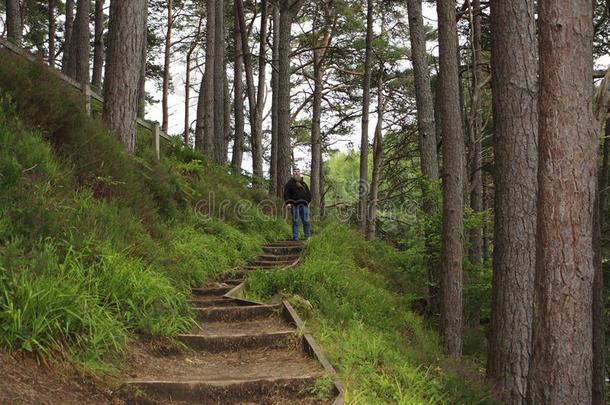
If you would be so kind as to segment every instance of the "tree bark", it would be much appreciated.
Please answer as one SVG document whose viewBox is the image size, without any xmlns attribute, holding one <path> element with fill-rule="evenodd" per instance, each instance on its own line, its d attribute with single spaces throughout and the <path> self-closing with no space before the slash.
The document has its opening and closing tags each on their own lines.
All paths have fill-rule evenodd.
<svg viewBox="0 0 610 405">
<path fill-rule="evenodd" d="M 90 36 L 89 26 L 90 18 L 90 0 L 78 0 L 75 20 L 69 48 L 66 70 L 67 75 L 80 83 L 89 83 L 89 77 Z"/>
<path fill-rule="evenodd" d="M 277 175 L 276 192 L 278 196 L 283 192 L 283 188 L 290 176 L 290 170 L 292 162 L 290 111 L 290 63 L 291 41 L 291 27 L 294 18 L 304 3 L 304 0 L 280 0 L 280 11 L 279 48 L 278 57 L 279 61 L 278 94 L 278 128 Z"/>
<path fill-rule="evenodd" d="M 460 106 L 458 56 L 457 47 L 458 42 L 456 20 L 455 2 L 451 0 L 437 0 L 437 6 L 439 33 L 439 53 L 440 75 L 439 79 L 440 109 L 442 136 L 443 170 L 443 204 L 441 278 L 440 282 L 441 294 L 441 317 L 440 328 L 443 351 L 452 357 L 460 358 L 462 350 L 462 331 L 463 317 L 462 312 L 463 266 L 463 205 L 464 139 Z"/>
<path fill-rule="evenodd" d="M 595 120 L 592 113 L 592 2 L 588 0 L 541 0 L 538 4 L 540 90 L 539 97 L 539 144 L 537 244 L 534 313 L 533 350 L 528 385 L 528 403 L 587 404 L 592 402 L 592 294 L 594 274 L 594 263 L 592 246 L 594 209 L 596 190 L 596 162 L 598 146 Z"/>
<path fill-rule="evenodd" d="M 64 38 L 63 50 L 62 63 L 62 72 L 66 72 L 72 34 L 74 21 L 74 0 L 66 0 L 66 4 L 65 8 L 66 10 L 65 15 Z M 17 1 L 15 0 L 9 0 L 12 1 Z"/>
<path fill-rule="evenodd" d="M 92 83 L 96 88 L 101 89 L 102 83 L 102 74 L 105 55 L 104 36 L 104 8 L 105 0 L 95 0 L 95 27 L 94 50 L 93 76 Z"/>
<path fill-rule="evenodd" d="M 103 121 L 106 127 L 120 138 L 128 151 L 133 153 L 135 149 L 136 123 L 138 109 L 139 87 L 143 61 L 143 50 L 145 42 L 146 12 L 146 0 L 130 0 L 129 2 L 113 0 L 110 7 L 109 41 L 107 54 L 106 75 L 104 82 L 104 100 Z"/>
<path fill-rule="evenodd" d="M 266 76 L 266 48 L 268 17 L 268 9 L 266 0 L 261 0 L 261 23 L 260 30 L 258 70 L 258 80 L 256 104 L 256 128 L 252 132 L 251 137 L 252 145 L 253 167 L 253 172 L 255 183 L 261 183 L 264 177 L 263 168 L 263 157 L 262 134 L 263 114 Z"/>
<path fill-rule="evenodd" d="M 216 47 L 215 42 L 216 30 L 215 26 L 216 18 L 216 0 L 206 0 L 207 12 L 206 50 L 205 73 L 202 85 L 203 91 L 199 93 L 203 95 L 203 103 L 201 106 L 203 113 L 203 125 L 196 124 L 201 132 L 198 136 L 202 141 L 201 145 L 204 153 L 211 157 L 215 125 L 214 116 L 214 72 L 216 56 Z"/>
<path fill-rule="evenodd" d="M 432 215 L 438 208 L 433 196 L 432 183 L 438 181 L 439 176 L 437 146 L 434 111 L 434 103 L 431 86 L 427 52 L 421 0 L 407 0 L 409 31 L 416 97 L 417 121 L 419 136 L 420 166 L 424 180 L 422 184 L 423 208 L 425 214 Z M 432 254 L 431 239 L 432 235 L 426 235 L 426 250 L 428 258 L 428 311 L 434 313 L 438 310 L 438 272 L 436 264 L 431 261 Z"/>
<path fill-rule="evenodd" d="M 494 144 L 495 168 L 495 206 L 492 299 L 492 311 L 487 376 L 494 385 L 498 398 L 502 403 L 521 404 L 525 403 L 531 348 L 536 235 L 537 155 L 538 115 L 537 90 L 537 56 L 534 0 L 525 0 L 517 2 L 495 2 L 491 3 L 493 112 L 495 125 Z"/>
<path fill-rule="evenodd" d="M 245 120 L 244 116 L 243 71 L 243 56 L 241 38 L 241 32 L 238 9 L 237 0 L 234 0 L 234 46 L 235 50 L 234 69 L 234 104 L 235 132 L 231 165 L 236 173 L 241 173 L 243 157 Z"/>
<path fill-rule="evenodd" d="M 205 92 L 206 94 L 206 86 L 205 73 L 200 85 L 198 96 L 197 110 L 196 117 L 195 142 L 195 149 L 205 154 L 205 125 L 206 99 Z"/>
<path fill-rule="evenodd" d="M 22 38 L 23 24 L 20 5 L 20 0 L 6 0 L 6 15 L 7 33 L 8 39 L 17 45 L 20 46 L 22 42 Z"/>
<path fill-rule="evenodd" d="M 48 62 L 51 67 L 55 68 L 56 56 L 56 30 L 57 26 L 56 21 L 56 9 L 55 0 L 49 0 L 48 3 Z"/>
<path fill-rule="evenodd" d="M 165 38 L 164 55 L 164 65 L 162 87 L 162 130 L 167 133 L 169 124 L 169 115 L 168 111 L 169 105 L 169 89 L 171 78 L 170 66 L 171 64 L 172 33 L 174 23 L 173 6 L 173 0 L 167 0 L 167 26 Z"/>
<path fill-rule="evenodd" d="M 193 52 L 196 50 L 197 40 L 193 40 L 186 55 L 185 83 L 185 97 L 184 106 L 185 110 L 184 121 L 184 130 L 183 137 L 185 146 L 189 147 L 190 143 L 190 101 L 191 81 L 192 59 Z"/>
<path fill-rule="evenodd" d="M 480 0 L 472 0 L 469 10 L 470 14 L 472 34 L 471 40 L 472 44 L 472 90 L 471 101 L 470 122 L 472 146 L 470 168 L 470 206 L 474 213 L 479 213 L 483 211 L 482 190 L 482 127 L 481 104 L 481 79 L 482 75 L 481 66 L 481 14 Z M 469 256 L 471 263 L 480 266 L 482 263 L 483 249 L 483 242 L 482 227 L 476 227 L 470 231 L 470 247 Z"/>
<path fill-rule="evenodd" d="M 211 155 L 216 163 L 223 164 L 226 162 L 226 154 L 224 154 L 224 126 L 225 128 L 224 117 L 225 100 L 224 93 L 224 82 L 226 75 L 225 61 L 224 14 L 224 1 L 218 1 L 215 8 L 215 34 L 214 43 L 215 47 L 214 68 L 214 81 L 213 85 L 214 89 L 213 97 L 214 101 L 214 130 L 211 134 Z"/>
<path fill-rule="evenodd" d="M 366 239 L 371 240 L 375 239 L 376 233 L 376 222 L 378 199 L 378 193 L 381 174 L 381 169 L 383 157 L 383 124 L 385 105 L 385 101 L 383 93 L 383 78 L 381 75 L 378 81 L 377 121 L 374 138 L 373 147 L 373 166 L 371 183 L 370 188 L 369 210 L 367 226 Z"/>
<path fill-rule="evenodd" d="M 358 210 L 358 214 L 357 221 L 360 232 L 365 235 L 367 226 L 369 185 L 368 178 L 368 166 L 369 144 L 368 132 L 369 128 L 369 115 L 370 97 L 371 75 L 372 52 L 373 32 L 373 0 L 367 0 L 367 27 L 365 47 L 365 55 L 363 85 L 363 99 L 362 110 L 361 133 L 360 163 L 359 172 L 359 185 L 358 189 L 359 193 Z"/>
<path fill-rule="evenodd" d="M 279 102 L 278 98 L 279 82 L 279 76 L 278 72 L 279 62 L 279 27 L 280 13 L 278 5 L 273 5 L 273 45 L 272 56 L 273 60 L 272 77 L 272 127 L 270 176 L 271 185 L 270 194 L 273 195 L 277 195 L 277 168 L 278 132 Z"/>
</svg>

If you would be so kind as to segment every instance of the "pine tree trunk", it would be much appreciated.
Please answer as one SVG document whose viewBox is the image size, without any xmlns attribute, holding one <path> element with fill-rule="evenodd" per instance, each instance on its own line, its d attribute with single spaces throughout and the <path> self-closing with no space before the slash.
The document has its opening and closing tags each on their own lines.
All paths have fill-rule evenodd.
<svg viewBox="0 0 610 405">
<path fill-rule="evenodd" d="M 241 173 L 241 169 L 243 158 L 245 120 L 244 113 L 243 74 L 243 56 L 241 38 L 241 30 L 239 20 L 239 15 L 237 5 L 235 0 L 234 7 L 234 46 L 235 50 L 234 69 L 234 102 L 235 132 L 231 165 L 236 173 Z"/>
<path fill-rule="evenodd" d="M 20 46 L 22 42 L 22 38 L 23 24 L 21 13 L 20 2 L 19 0 L 6 0 L 6 14 L 7 36 L 9 40 L 16 44 Z"/>
<path fill-rule="evenodd" d="M 606 352 L 605 351 L 605 315 L 604 282 L 602 262 L 601 228 L 602 224 L 601 218 L 600 193 L 600 189 L 598 187 L 595 201 L 593 225 L 593 235 L 594 269 L 592 318 L 593 326 L 592 346 L 593 356 L 592 385 L 592 405 L 606 405 L 605 390 L 605 380 L 606 376 L 605 363 Z"/>
<path fill-rule="evenodd" d="M 72 34 L 74 22 L 74 0 L 66 0 L 65 13 L 64 39 L 63 49 L 62 64 L 62 72 L 66 72 Z"/>
<path fill-rule="evenodd" d="M 224 106 L 223 110 L 224 116 L 224 122 L 223 139 L 222 148 L 223 164 L 226 164 L 228 161 L 228 155 L 229 145 L 231 138 L 231 120 L 232 106 L 231 93 L 229 87 L 229 82 L 228 73 L 226 69 L 227 65 L 225 61 L 224 68 L 223 88 L 224 98 Z"/>
<path fill-rule="evenodd" d="M 95 27 L 94 50 L 93 76 L 92 83 L 97 89 L 101 89 L 102 83 L 102 74 L 105 55 L 104 36 L 104 8 L 105 0 L 95 0 Z"/>
<path fill-rule="evenodd" d="M 273 60 L 272 79 L 272 126 L 271 155 L 270 174 L 271 186 L 270 195 L 277 195 L 277 165 L 278 143 L 279 135 L 278 131 L 279 105 L 278 93 L 279 87 L 279 76 L 278 72 L 279 62 L 279 35 L 280 13 L 278 5 L 273 5 L 273 45 L 272 56 Z"/>
<path fill-rule="evenodd" d="M 66 71 L 67 75 L 80 83 L 89 83 L 89 77 L 90 36 L 89 26 L 90 18 L 90 0 L 77 0 L 77 10 L 69 47 Z"/>
<path fill-rule="evenodd" d="M 588 0 L 541 0 L 538 4 L 540 90 L 539 95 L 539 144 L 537 244 L 534 313 L 533 350 L 528 385 L 528 404 L 588 404 L 592 402 L 592 294 L 595 268 L 592 249 L 594 209 L 596 190 L 596 164 L 598 141 L 592 110 L 592 2 Z"/>
<path fill-rule="evenodd" d="M 134 152 L 135 148 L 136 124 L 138 104 L 139 89 L 143 60 L 143 50 L 145 42 L 146 12 L 146 0 L 132 0 L 128 2 L 112 0 L 110 8 L 109 42 L 107 54 L 106 75 L 104 82 L 104 100 L 103 121 L 106 127 L 119 137 L 129 152 Z"/>
<path fill-rule="evenodd" d="M 49 0 L 48 3 L 48 62 L 50 67 L 55 67 L 56 57 L 56 29 L 57 25 L 56 20 L 56 11 L 55 0 Z"/>
<path fill-rule="evenodd" d="M 434 182 L 438 181 L 439 174 L 438 165 L 437 142 L 435 128 L 434 105 L 431 86 L 427 52 L 421 0 L 408 0 L 407 2 L 412 61 L 416 95 L 417 121 L 419 136 L 420 162 L 421 171 L 425 181 L 422 182 L 423 210 L 427 215 L 431 215 L 438 209 L 430 188 Z M 426 235 L 426 249 L 428 260 L 428 311 L 435 314 L 438 309 L 438 275 L 437 264 L 431 261 L 432 254 L 431 235 Z"/>
<path fill-rule="evenodd" d="M 256 127 L 251 136 L 252 143 L 253 171 L 254 178 L 256 182 L 261 182 L 264 177 L 263 168 L 263 156 L 262 133 L 263 115 L 266 73 L 266 48 L 268 17 L 268 9 L 266 0 L 261 0 L 261 19 L 259 47 L 259 58 L 258 62 L 259 66 L 256 105 Z"/>
<path fill-rule="evenodd" d="M 224 82 L 226 75 L 225 63 L 224 12 L 224 1 L 218 1 L 215 8 L 215 32 L 214 43 L 215 47 L 213 95 L 214 103 L 214 130 L 211 134 L 210 143 L 212 147 L 210 151 L 216 163 L 223 164 L 226 162 L 226 156 L 223 152 L 224 138 L 224 109 L 225 105 L 224 88 Z"/>
<path fill-rule="evenodd" d="M 213 140 L 215 127 L 214 114 L 215 110 L 214 97 L 214 88 L 215 78 L 214 71 L 216 63 L 216 30 L 215 26 L 216 18 L 216 0 L 206 0 L 207 10 L 206 55 L 203 92 L 204 101 L 202 106 L 203 116 L 203 126 L 198 125 L 203 131 L 201 135 L 203 150 L 209 157 L 212 157 Z"/>
<path fill-rule="evenodd" d="M 446 354 L 456 358 L 461 357 L 463 320 L 462 309 L 463 269 L 462 265 L 463 257 L 463 180 L 465 152 L 460 103 L 458 59 L 457 46 L 458 42 L 456 20 L 455 2 L 451 0 L 437 0 L 437 7 L 439 30 L 439 63 L 440 67 L 439 92 L 443 97 L 439 100 L 442 132 L 443 176 L 442 250 L 440 287 L 441 291 L 441 303 L 440 307 L 441 317 L 440 328 L 443 350 Z"/>
<path fill-rule="evenodd" d="M 321 126 L 323 81 L 322 62 L 320 52 L 314 48 L 314 58 L 313 62 L 314 66 L 314 85 L 312 105 L 312 118 L 311 141 L 311 171 L 310 175 L 311 179 L 310 187 L 312 199 L 311 206 L 315 215 L 319 214 L 318 213 L 320 202 L 320 173 L 319 169 L 321 161 Z"/>
<path fill-rule="evenodd" d="M 368 134 L 369 126 L 370 91 L 371 81 L 372 48 L 373 36 L 373 0 L 367 0 L 367 29 L 365 47 L 364 78 L 363 79 L 363 99 L 362 110 L 361 133 L 360 162 L 359 173 L 359 185 L 358 189 L 359 193 L 358 210 L 357 222 L 360 232 L 364 235 L 367 227 L 369 183 L 368 180 L 368 166 L 369 144 Z"/>
<path fill-rule="evenodd" d="M 278 134 L 277 167 L 277 176 L 276 191 L 279 197 L 282 191 L 290 176 L 292 161 L 291 134 L 290 91 L 290 73 L 291 31 L 292 21 L 302 6 L 304 1 L 302 0 L 280 0 L 280 11 L 279 48 L 278 57 L 279 61 L 278 94 Z"/>
<path fill-rule="evenodd" d="M 201 81 L 198 97 L 196 120 L 195 139 L 195 149 L 205 154 L 205 137 L 204 133 L 205 129 L 204 121 L 205 123 L 206 99 L 205 95 L 206 91 L 206 85 L 205 74 Z"/>
<path fill-rule="evenodd" d="M 142 63 L 140 67 L 140 73 L 138 97 L 138 110 L 137 114 L 139 118 L 144 119 L 146 111 L 146 84 L 147 62 L 148 61 L 147 54 L 147 46 L 148 48 L 147 39 L 148 35 L 147 20 L 144 24 L 144 29 L 142 33 L 144 39 L 144 43 L 142 47 Z"/>
<path fill-rule="evenodd" d="M 367 226 L 366 239 L 371 240 L 375 239 L 376 233 L 376 223 L 379 188 L 381 173 L 381 168 L 383 157 L 383 124 L 385 105 L 385 101 L 383 93 L 383 78 L 380 76 L 378 83 L 378 98 L 377 121 L 374 138 L 373 147 L 373 166 L 371 184 L 370 189 L 369 210 Z"/>
<path fill-rule="evenodd" d="M 537 102 L 537 62 L 536 31 L 534 15 L 534 0 L 516 2 L 493 2 L 491 6 L 492 40 L 492 80 L 493 91 L 495 178 L 495 217 L 492 295 L 492 311 L 487 376 L 494 385 L 499 400 L 504 403 L 521 404 L 525 402 L 531 347 L 536 240 L 537 150 L 538 117 Z"/>
<path fill-rule="evenodd" d="M 170 67 L 171 61 L 172 37 L 172 33 L 174 21 L 173 8 L 173 0 L 167 0 L 167 28 L 165 37 L 164 52 L 164 65 L 163 70 L 162 93 L 162 130 L 167 133 L 169 124 L 169 116 L 168 112 L 169 104 L 169 87 L 171 79 Z"/>
<path fill-rule="evenodd" d="M 193 52 L 196 48 L 197 41 L 193 40 L 186 55 L 185 83 L 185 88 L 184 110 L 185 108 L 184 117 L 184 130 L 183 137 L 185 146 L 189 147 L 190 143 L 190 103 L 191 81 L 192 59 Z"/>
</svg>

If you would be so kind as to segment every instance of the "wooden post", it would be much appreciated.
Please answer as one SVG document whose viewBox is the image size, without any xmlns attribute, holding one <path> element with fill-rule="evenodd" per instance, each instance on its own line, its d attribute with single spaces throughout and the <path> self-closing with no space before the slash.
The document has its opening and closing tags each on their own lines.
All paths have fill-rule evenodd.
<svg viewBox="0 0 610 405">
<path fill-rule="evenodd" d="M 158 123 L 155 123 L 153 132 L 154 136 L 154 146 L 157 160 L 161 159 L 160 158 L 160 129 Z"/>
<path fill-rule="evenodd" d="M 86 112 L 88 116 L 92 116 L 91 99 L 91 90 L 90 86 L 86 83 L 83 83 L 82 86 L 83 92 L 85 99 L 85 106 Z"/>
</svg>

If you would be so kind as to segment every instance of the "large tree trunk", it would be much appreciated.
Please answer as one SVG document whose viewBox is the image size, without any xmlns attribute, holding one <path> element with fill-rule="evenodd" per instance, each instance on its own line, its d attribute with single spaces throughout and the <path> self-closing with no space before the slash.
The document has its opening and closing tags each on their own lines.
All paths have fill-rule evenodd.
<svg viewBox="0 0 610 405">
<path fill-rule="evenodd" d="M 241 38 L 241 32 L 237 2 L 237 0 L 234 1 L 234 46 L 235 50 L 234 67 L 234 105 L 235 131 L 232 158 L 231 164 L 235 173 L 241 173 L 241 169 L 243 157 L 245 120 L 244 116 L 243 71 L 243 56 Z"/>
<path fill-rule="evenodd" d="M 49 0 L 48 3 L 48 62 L 50 67 L 55 67 L 56 57 L 56 30 L 57 26 L 56 19 L 56 9 L 55 0 Z"/>
<path fill-rule="evenodd" d="M 90 0 L 78 0 L 77 5 L 77 10 L 69 48 L 67 61 L 66 74 L 75 80 L 80 83 L 89 83 L 89 66 L 90 44 L 90 32 L 89 28 L 90 16 Z"/>
<path fill-rule="evenodd" d="M 103 119 L 105 126 L 119 137 L 129 152 L 134 152 L 135 148 L 136 124 L 138 105 L 139 87 L 143 61 L 143 49 L 145 45 L 146 9 L 146 0 L 133 0 L 127 1 L 112 0 L 110 9 L 109 41 L 107 54 L 106 75 L 104 82 L 104 102 Z"/>
<path fill-rule="evenodd" d="M 105 0 L 96 0 L 95 5 L 95 27 L 94 50 L 93 76 L 92 80 L 92 84 L 99 89 L 101 88 L 103 67 L 105 55 L 104 36 L 104 6 Z"/>
<path fill-rule="evenodd" d="M 417 121 L 419 136 L 420 162 L 421 171 L 425 181 L 422 184 L 423 208 L 424 212 L 429 215 L 435 212 L 438 208 L 433 196 L 432 183 L 438 181 L 439 174 L 438 165 L 437 142 L 435 129 L 434 108 L 429 69 L 421 0 L 407 0 L 409 29 L 416 96 Z M 431 239 L 432 235 L 426 235 L 426 248 L 428 259 L 428 307 L 430 312 L 436 312 L 438 305 L 438 272 L 436 263 L 430 261 L 432 254 Z"/>
<path fill-rule="evenodd" d="M 74 7 L 75 3 L 74 0 L 66 0 L 65 13 L 64 38 L 63 50 L 62 63 L 62 72 L 66 72 L 70 46 L 70 41 L 71 41 L 74 22 Z"/>
<path fill-rule="evenodd" d="M 515 2 L 491 2 L 492 37 L 492 66 L 493 108 L 495 128 L 494 141 L 495 169 L 495 218 L 492 295 L 492 314 L 487 376 L 494 385 L 499 400 L 504 403 L 521 404 L 525 402 L 531 347 L 535 266 L 537 171 L 537 144 L 538 122 L 537 99 L 537 57 L 534 0 Z"/>
<path fill-rule="evenodd" d="M 472 72 L 473 76 L 472 81 L 471 109 L 470 113 L 471 145 L 472 145 L 470 167 L 470 206 L 474 213 L 479 213 L 483 210 L 482 191 L 483 186 L 482 181 L 482 137 L 481 84 L 482 80 L 481 61 L 481 14 L 480 0 L 472 0 L 469 10 L 470 14 L 472 35 L 471 39 L 472 45 Z M 469 256 L 471 263 L 478 265 L 482 265 L 483 247 L 483 242 L 482 227 L 478 227 L 470 230 L 470 247 Z"/>
<path fill-rule="evenodd" d="M 165 37 L 164 56 L 164 65 L 162 87 L 162 130 L 167 133 L 169 124 L 169 115 L 168 111 L 169 105 L 169 89 L 171 78 L 170 67 L 171 63 L 172 33 L 174 21 L 173 6 L 173 0 L 167 0 L 167 28 Z"/>
<path fill-rule="evenodd" d="M 304 0 L 281 0 L 280 5 L 279 54 L 278 52 L 279 64 L 278 93 L 278 128 L 277 175 L 276 192 L 278 196 L 283 192 L 283 188 L 290 176 L 290 170 L 292 162 L 290 111 L 290 63 L 291 41 L 291 27 L 294 18 L 304 3 Z"/>
<path fill-rule="evenodd" d="M 272 127 L 270 175 L 271 187 L 270 191 L 271 195 L 277 195 L 277 159 L 278 141 L 279 137 L 278 133 L 279 101 L 278 97 L 279 81 L 278 66 L 279 68 L 279 27 L 280 13 L 278 5 L 274 5 L 273 10 L 273 45 L 272 56 L 273 60 L 272 77 Z"/>
<path fill-rule="evenodd" d="M 588 0 L 542 0 L 538 3 L 540 88 L 539 105 L 539 148 L 536 282 L 534 308 L 533 350 L 528 385 L 528 402 L 534 404 L 588 404 L 592 402 L 592 297 L 594 270 L 592 243 L 594 210 L 596 190 L 596 164 L 598 141 L 592 113 L 592 2 Z"/>
<path fill-rule="evenodd" d="M 214 101 L 214 130 L 211 134 L 211 146 L 212 144 L 211 154 L 217 164 L 224 164 L 226 161 L 226 155 L 224 152 L 224 130 L 225 126 L 224 119 L 225 98 L 224 89 L 224 81 L 226 76 L 225 53 L 224 1 L 220 1 L 216 3 L 215 12 L 215 38 L 214 81 L 213 85 L 214 89 L 213 97 Z"/>
<path fill-rule="evenodd" d="M 20 1 L 18 0 L 6 0 L 6 15 L 7 33 L 8 39 L 17 45 L 21 45 L 22 41 L 23 22 L 21 14 Z"/>
<path fill-rule="evenodd" d="M 383 79 L 381 76 L 378 81 L 377 121 L 374 138 L 373 147 L 373 166 L 371 184 L 370 189 L 369 208 L 366 236 L 366 240 L 373 240 L 376 235 L 376 223 L 379 185 L 381 176 L 381 169 L 383 157 L 383 124 L 385 105 L 385 101 L 383 93 Z"/>
<path fill-rule="evenodd" d="M 608 173 L 610 161 L 610 118 L 605 123 L 605 136 L 603 141 L 602 162 L 598 172 L 598 205 L 595 210 L 593 247 L 595 255 L 595 273 L 593 287 L 593 308 L 592 312 L 593 332 L 593 365 L 592 398 L 592 405 L 602 405 L 606 404 L 605 388 L 607 375 L 606 362 L 607 355 L 605 341 L 606 326 L 605 311 L 604 280 L 602 261 L 602 234 L 606 225 L 606 213 L 608 188 Z"/>
<path fill-rule="evenodd" d="M 204 153 L 211 157 L 215 127 L 214 114 L 214 83 L 215 81 L 214 72 L 216 56 L 216 30 L 215 26 L 216 18 L 216 0 L 206 0 L 207 12 L 206 51 L 205 72 L 202 85 L 203 103 L 201 106 L 203 113 L 203 126 L 199 122 L 199 114 L 197 127 L 202 132 L 198 136 L 202 141 L 202 146 Z"/>
<path fill-rule="evenodd" d="M 441 317 L 440 328 L 443 351 L 453 357 L 460 357 L 462 349 L 462 329 L 463 317 L 462 313 L 463 265 L 463 204 L 464 142 L 460 104 L 458 60 L 457 46 L 458 42 L 456 20 L 455 2 L 451 0 L 437 0 L 437 9 L 439 24 L 439 62 L 440 67 L 439 92 L 443 96 L 439 103 L 442 133 L 443 173 L 442 255 L 440 289 L 441 287 L 441 303 L 440 307 Z"/>
<path fill-rule="evenodd" d="M 359 188 L 358 186 L 359 195 L 357 221 L 360 232 L 364 235 L 367 227 L 369 182 L 368 181 L 368 166 L 369 144 L 368 132 L 369 128 L 369 115 L 370 97 L 371 75 L 372 52 L 373 32 L 373 0 L 367 0 L 367 29 L 365 47 L 364 78 L 363 79 L 363 100 L 362 109 L 361 132 L 360 162 L 359 173 Z"/>
</svg>

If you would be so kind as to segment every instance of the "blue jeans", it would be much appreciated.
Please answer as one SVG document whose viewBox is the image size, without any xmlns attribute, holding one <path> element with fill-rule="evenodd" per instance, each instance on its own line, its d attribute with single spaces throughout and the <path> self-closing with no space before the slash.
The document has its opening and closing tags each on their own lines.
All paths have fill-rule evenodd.
<svg viewBox="0 0 610 405">
<path fill-rule="evenodd" d="M 304 233 L 306 238 L 311 236 L 310 224 L 309 213 L 309 208 L 304 205 L 293 205 L 292 210 L 292 222 L 293 236 L 293 240 L 298 240 L 299 234 L 299 223 L 301 219 L 303 223 Z"/>
</svg>

